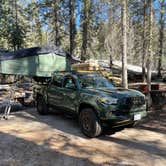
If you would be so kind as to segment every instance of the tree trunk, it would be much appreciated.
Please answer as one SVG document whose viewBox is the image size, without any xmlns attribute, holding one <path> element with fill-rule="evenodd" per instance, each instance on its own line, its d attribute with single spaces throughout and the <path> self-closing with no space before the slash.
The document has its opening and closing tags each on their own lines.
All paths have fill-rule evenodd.
<svg viewBox="0 0 166 166">
<path fill-rule="evenodd" d="M 83 1 L 84 3 L 83 12 L 82 27 L 82 43 L 81 56 L 81 60 L 85 61 L 87 57 L 87 46 L 88 34 L 89 20 L 89 16 L 91 5 L 90 7 L 91 3 L 90 0 L 85 0 Z"/>
<path fill-rule="evenodd" d="M 122 47 L 122 79 L 123 87 L 127 89 L 128 87 L 127 69 L 127 0 L 121 0 L 122 4 L 121 12 L 122 22 L 122 35 L 123 39 L 121 40 L 123 40 Z"/>
<path fill-rule="evenodd" d="M 110 69 L 112 69 L 113 62 L 111 52 L 110 54 L 110 61 L 109 66 L 110 64 Z"/>
<path fill-rule="evenodd" d="M 142 79 L 144 83 L 146 80 L 146 47 L 147 49 L 146 44 L 147 44 L 146 37 L 146 21 L 147 7 L 147 0 L 144 0 L 144 10 L 143 19 L 144 17 L 143 24 L 143 46 L 142 61 Z"/>
<path fill-rule="evenodd" d="M 148 52 L 147 65 L 147 77 L 148 93 L 148 108 L 150 108 L 152 104 L 151 93 L 150 95 L 151 89 L 151 65 L 153 53 L 152 46 L 153 35 L 152 33 L 153 17 L 153 13 L 152 0 L 148 0 L 149 12 L 149 40 L 148 38 L 149 42 Z"/>
<path fill-rule="evenodd" d="M 18 40 L 15 35 L 16 32 L 17 34 L 18 30 L 18 13 L 17 0 L 14 0 L 12 4 L 13 10 L 12 15 L 13 13 L 14 22 L 12 23 L 14 23 L 13 27 L 15 31 L 14 32 L 12 35 L 12 39 L 13 37 L 12 41 L 13 39 L 13 47 L 14 51 L 18 50 L 20 47 L 18 41 Z"/>
<path fill-rule="evenodd" d="M 77 0 L 69 0 L 69 8 L 70 12 L 69 10 L 70 20 L 70 53 L 72 56 L 75 46 L 75 40 L 76 28 L 75 19 L 75 15 L 76 3 L 75 5 L 76 1 Z"/>
<path fill-rule="evenodd" d="M 165 11 L 165 0 L 162 0 L 160 3 L 160 19 L 159 24 L 160 22 L 159 35 L 159 53 L 158 68 L 158 77 L 161 77 L 161 70 L 162 62 L 163 48 L 164 33 L 164 27 L 165 21 L 164 17 Z"/>
<path fill-rule="evenodd" d="M 61 45 L 60 44 L 59 28 L 58 13 L 59 7 L 58 6 L 58 2 L 59 4 L 58 0 L 54 0 L 53 9 L 54 13 L 53 11 L 54 15 L 54 44 L 57 46 Z"/>
<path fill-rule="evenodd" d="M 15 21 L 16 31 L 18 32 L 19 31 L 18 28 L 18 11 L 17 0 L 13 1 L 15 2 Z M 18 51 L 20 48 L 21 43 L 20 43 L 18 38 L 18 41 L 16 45 L 17 45 L 16 48 Z"/>
</svg>

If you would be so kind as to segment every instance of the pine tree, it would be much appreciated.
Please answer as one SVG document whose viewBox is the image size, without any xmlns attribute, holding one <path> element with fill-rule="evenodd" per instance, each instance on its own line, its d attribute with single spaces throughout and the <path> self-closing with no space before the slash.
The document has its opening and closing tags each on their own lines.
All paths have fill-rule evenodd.
<svg viewBox="0 0 166 166">
<path fill-rule="evenodd" d="M 144 4 L 143 11 L 143 34 L 142 32 L 143 40 L 143 46 L 142 50 L 143 48 L 142 57 L 142 79 L 144 83 L 146 80 L 146 62 L 147 48 L 147 29 L 146 31 L 147 27 L 147 0 L 143 0 Z"/>
<path fill-rule="evenodd" d="M 147 65 L 147 78 L 148 94 L 148 107 L 150 107 L 152 103 L 151 96 L 150 91 L 151 93 L 151 75 L 152 61 L 153 51 L 152 44 L 153 36 L 152 32 L 153 18 L 153 5 L 152 0 L 148 0 L 149 12 L 149 22 L 148 35 L 149 33 L 148 40 L 148 50 Z"/>
<path fill-rule="evenodd" d="M 87 46 L 89 38 L 88 33 L 89 26 L 90 22 L 92 2 L 91 0 L 83 0 L 82 19 L 82 41 L 81 56 L 81 60 L 85 61 L 87 58 Z"/>
<path fill-rule="evenodd" d="M 127 89 L 128 87 L 127 71 L 127 1 L 125 0 L 120 1 L 122 2 L 122 12 L 121 10 L 122 18 L 122 38 L 123 36 L 122 41 L 122 77 L 123 87 Z"/>
<path fill-rule="evenodd" d="M 15 1 L 10 0 L 8 1 L 4 1 L 2 0 L 1 3 L 2 14 L 1 17 L 0 21 L 1 29 L 2 30 L 0 34 L 1 37 L 5 40 L 6 40 L 8 49 L 10 49 L 10 48 L 14 50 L 20 49 L 20 48 L 24 47 L 24 41 L 26 34 L 26 28 L 24 20 L 24 16 L 21 14 L 22 10 L 21 6 L 19 5 L 18 0 L 13 0 Z"/>
<path fill-rule="evenodd" d="M 164 16 L 166 12 L 166 4 L 165 0 L 161 0 L 159 1 L 160 5 L 160 11 L 159 26 L 159 53 L 158 68 L 158 77 L 161 77 L 161 73 L 162 59 L 163 54 L 164 50 L 163 46 L 164 42 L 164 32 L 165 20 L 165 16 Z"/>
<path fill-rule="evenodd" d="M 72 56 L 75 46 L 76 43 L 75 42 L 76 28 L 76 22 L 75 24 L 76 20 L 75 21 L 76 17 L 75 19 L 76 11 L 76 0 L 69 0 L 69 10 L 70 24 L 70 53 Z"/>
<path fill-rule="evenodd" d="M 39 10 L 39 5 L 37 1 L 35 0 L 31 0 L 31 1 L 28 5 L 25 10 L 26 13 L 28 18 L 29 24 L 28 29 L 29 27 L 29 34 L 28 32 L 29 41 L 28 45 L 31 46 L 35 46 L 42 45 L 43 43 L 43 38 L 42 34 L 43 36 L 42 26 Z"/>
</svg>

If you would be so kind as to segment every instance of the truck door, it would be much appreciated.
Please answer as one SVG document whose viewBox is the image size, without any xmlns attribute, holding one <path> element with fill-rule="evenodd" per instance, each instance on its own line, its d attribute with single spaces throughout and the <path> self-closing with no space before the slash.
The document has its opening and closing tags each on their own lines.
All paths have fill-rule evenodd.
<svg viewBox="0 0 166 166">
<path fill-rule="evenodd" d="M 49 105 L 53 106 L 59 109 L 61 109 L 64 98 L 63 99 L 62 83 L 62 79 L 63 77 L 59 75 L 60 76 L 56 75 L 58 76 L 54 77 L 51 83 L 48 87 L 48 101 Z"/>
<path fill-rule="evenodd" d="M 64 108 L 65 110 L 71 112 L 71 113 L 75 113 L 77 105 L 78 105 L 78 99 L 79 101 L 78 96 L 79 92 L 76 80 L 71 76 L 67 76 L 64 78 L 63 85 L 63 93 L 64 101 L 63 99 L 64 103 L 63 101 Z"/>
</svg>

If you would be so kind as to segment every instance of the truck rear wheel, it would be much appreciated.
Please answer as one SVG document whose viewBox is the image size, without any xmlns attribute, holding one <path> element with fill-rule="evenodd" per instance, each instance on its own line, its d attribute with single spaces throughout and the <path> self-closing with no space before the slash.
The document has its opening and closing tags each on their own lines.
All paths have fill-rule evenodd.
<svg viewBox="0 0 166 166">
<path fill-rule="evenodd" d="M 38 97 L 37 95 L 37 101 L 36 106 L 37 104 L 37 110 L 39 114 L 44 115 L 48 114 L 48 108 L 46 103 L 43 97 L 44 96 L 39 95 Z"/>
<path fill-rule="evenodd" d="M 92 138 L 95 137 L 99 136 L 100 135 L 102 131 L 100 123 L 96 115 L 92 109 L 88 108 L 84 109 L 80 112 L 79 119 L 80 124 L 82 132 L 87 136 Z"/>
</svg>

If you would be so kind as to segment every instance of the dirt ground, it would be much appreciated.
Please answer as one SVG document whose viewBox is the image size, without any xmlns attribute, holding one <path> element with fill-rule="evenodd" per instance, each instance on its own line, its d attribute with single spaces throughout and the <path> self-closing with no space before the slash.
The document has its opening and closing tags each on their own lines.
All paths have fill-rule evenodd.
<svg viewBox="0 0 166 166">
<path fill-rule="evenodd" d="M 61 115 L 50 115 L 44 116 L 38 115 L 35 108 L 29 108 L 16 112 L 12 112 L 9 120 L 0 120 L 0 166 L 95 166 L 93 165 L 110 166 L 114 165 L 121 166 L 138 166 L 136 165 L 145 166 L 166 166 L 166 106 L 147 118 L 143 123 L 134 128 L 127 128 L 121 131 L 116 132 L 109 135 L 104 135 L 97 138 L 90 139 L 85 137 L 80 131 L 77 120 L 69 119 Z"/>
</svg>

